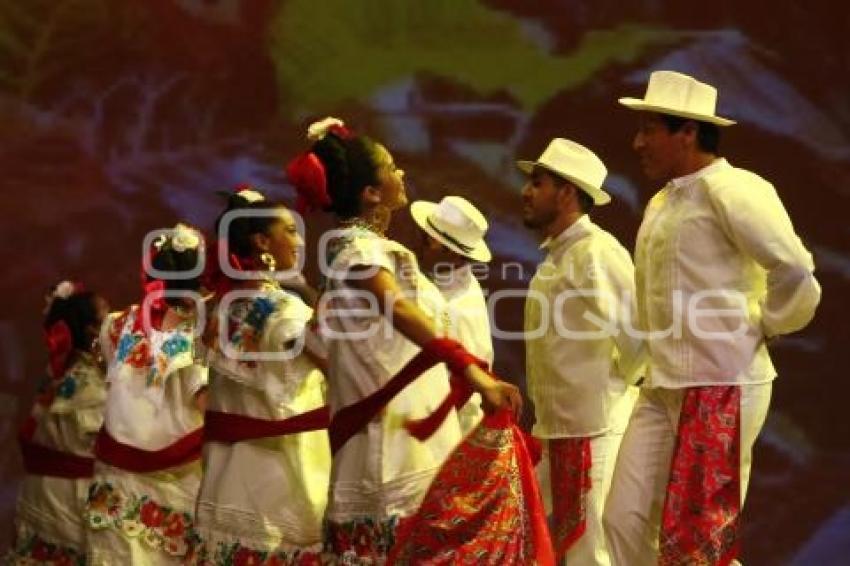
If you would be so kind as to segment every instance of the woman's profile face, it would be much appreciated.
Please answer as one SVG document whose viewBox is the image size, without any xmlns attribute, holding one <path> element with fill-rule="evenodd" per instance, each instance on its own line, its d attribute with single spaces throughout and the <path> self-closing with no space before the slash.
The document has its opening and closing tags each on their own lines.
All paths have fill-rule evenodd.
<svg viewBox="0 0 850 566">
<path fill-rule="evenodd" d="M 377 171 L 378 187 L 381 191 L 381 204 L 392 211 L 400 209 L 408 205 L 408 201 L 403 181 L 404 171 L 396 166 L 393 160 L 392 156 L 384 146 L 376 143 L 375 160 Z"/>
</svg>

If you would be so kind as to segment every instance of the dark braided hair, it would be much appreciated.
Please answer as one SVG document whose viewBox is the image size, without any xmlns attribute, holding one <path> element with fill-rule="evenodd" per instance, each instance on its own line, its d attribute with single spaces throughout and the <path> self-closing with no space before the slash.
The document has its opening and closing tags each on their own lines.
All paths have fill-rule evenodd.
<svg viewBox="0 0 850 566">
<path fill-rule="evenodd" d="M 360 195 L 367 186 L 374 186 L 378 184 L 378 166 L 376 162 L 379 145 L 369 137 L 360 135 L 343 138 L 331 132 L 313 144 L 312 151 L 324 165 L 327 179 L 327 188 L 331 201 L 328 211 L 335 213 L 338 218 L 345 220 L 360 214 Z"/>
</svg>

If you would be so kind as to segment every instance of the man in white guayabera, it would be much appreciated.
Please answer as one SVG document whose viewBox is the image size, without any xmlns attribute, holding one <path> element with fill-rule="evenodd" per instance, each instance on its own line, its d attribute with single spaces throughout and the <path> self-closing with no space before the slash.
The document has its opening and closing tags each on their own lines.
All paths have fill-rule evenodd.
<svg viewBox="0 0 850 566">
<path fill-rule="evenodd" d="M 822 292 L 813 275 L 813 259 L 798 237 L 774 187 L 756 174 L 733 166 L 718 156 L 719 128 L 735 122 L 715 115 L 717 89 L 689 76 L 671 71 L 652 72 L 644 99 L 622 98 L 620 103 L 639 112 L 638 131 L 632 143 L 647 178 L 663 186 L 648 203 L 637 238 L 635 261 L 639 330 L 648 333 L 649 363 L 646 378 L 622 444 L 603 521 L 615 564 L 634 566 L 649 564 L 731 564 L 737 556 L 740 513 L 750 474 L 751 450 L 768 411 L 772 381 L 776 375 L 765 344 L 768 338 L 802 329 L 812 318 Z"/>
<path fill-rule="evenodd" d="M 488 311 L 483 292 L 473 270 L 476 262 L 488 263 L 493 257 L 483 238 L 489 225 L 481 212 L 466 199 L 456 196 L 447 196 L 438 203 L 423 201 L 414 201 L 411 206 L 411 215 L 422 231 L 423 238 L 422 267 L 439 289 L 446 301 L 441 323 L 448 336 L 465 344 L 472 354 L 485 361 L 492 367 L 494 355 Z M 483 415 L 480 394 L 475 393 L 458 413 L 463 434 L 468 433 L 479 423 Z"/>
<path fill-rule="evenodd" d="M 608 170 L 594 152 L 568 139 L 554 139 L 536 162 L 518 161 L 518 167 L 529 177 L 522 192 L 524 225 L 539 232 L 546 255 L 530 284 L 525 310 L 527 386 L 536 411 L 533 434 L 544 442 L 544 457 L 537 469 L 547 505 L 557 557 L 570 564 L 597 565 L 610 564 L 600 519 L 616 455 L 637 391 L 628 385 L 640 377 L 644 349 L 641 340 L 628 330 L 634 294 L 634 269 L 630 255 L 614 237 L 591 221 L 587 213 L 595 206 L 609 203 L 610 197 L 601 187 Z"/>
</svg>

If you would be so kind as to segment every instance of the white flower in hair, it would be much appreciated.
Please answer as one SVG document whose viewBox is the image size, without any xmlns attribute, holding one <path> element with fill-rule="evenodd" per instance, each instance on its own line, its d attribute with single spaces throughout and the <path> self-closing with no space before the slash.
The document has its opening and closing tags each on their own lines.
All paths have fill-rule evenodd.
<svg viewBox="0 0 850 566">
<path fill-rule="evenodd" d="M 330 117 L 326 117 L 325 119 L 315 122 L 308 127 L 307 139 L 312 142 L 318 141 L 324 138 L 332 127 L 337 126 L 344 126 L 344 122 L 338 118 Z"/>
<path fill-rule="evenodd" d="M 199 247 L 201 239 L 197 231 L 186 225 L 178 223 L 172 231 L 171 245 L 175 252 L 183 252 L 190 249 L 196 249 Z"/>
<path fill-rule="evenodd" d="M 244 199 L 250 203 L 253 203 L 266 200 L 262 194 L 257 191 L 252 189 L 247 188 L 238 191 L 237 194 Z"/>
<path fill-rule="evenodd" d="M 75 286 L 73 282 L 65 280 L 59 283 L 53 293 L 53 297 L 56 298 L 68 299 L 73 294 L 75 290 Z"/>
</svg>

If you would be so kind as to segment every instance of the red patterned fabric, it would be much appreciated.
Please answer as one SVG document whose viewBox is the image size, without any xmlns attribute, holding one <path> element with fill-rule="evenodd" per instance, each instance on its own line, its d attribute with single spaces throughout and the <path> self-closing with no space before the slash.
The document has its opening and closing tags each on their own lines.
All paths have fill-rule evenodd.
<svg viewBox="0 0 850 566">
<path fill-rule="evenodd" d="M 396 542 L 388 556 L 388 564 L 481 564 L 554 565 L 554 558 L 542 502 L 536 481 L 527 443 L 534 442 L 517 427 L 507 410 L 487 416 L 447 459 L 433 481 L 416 515 L 399 527 Z"/>
<path fill-rule="evenodd" d="M 552 534 L 557 560 L 561 560 L 569 549 L 586 531 L 587 496 L 591 486 L 590 472 L 592 463 L 590 438 L 564 438 L 548 440 L 553 513 Z"/>
<path fill-rule="evenodd" d="M 706 565 L 726 566 L 737 556 L 739 543 L 738 532 L 740 509 L 740 388 L 735 386 L 690 387 L 685 394 L 678 425 L 678 434 L 662 517 L 659 564 L 663 566 Z"/>
</svg>

